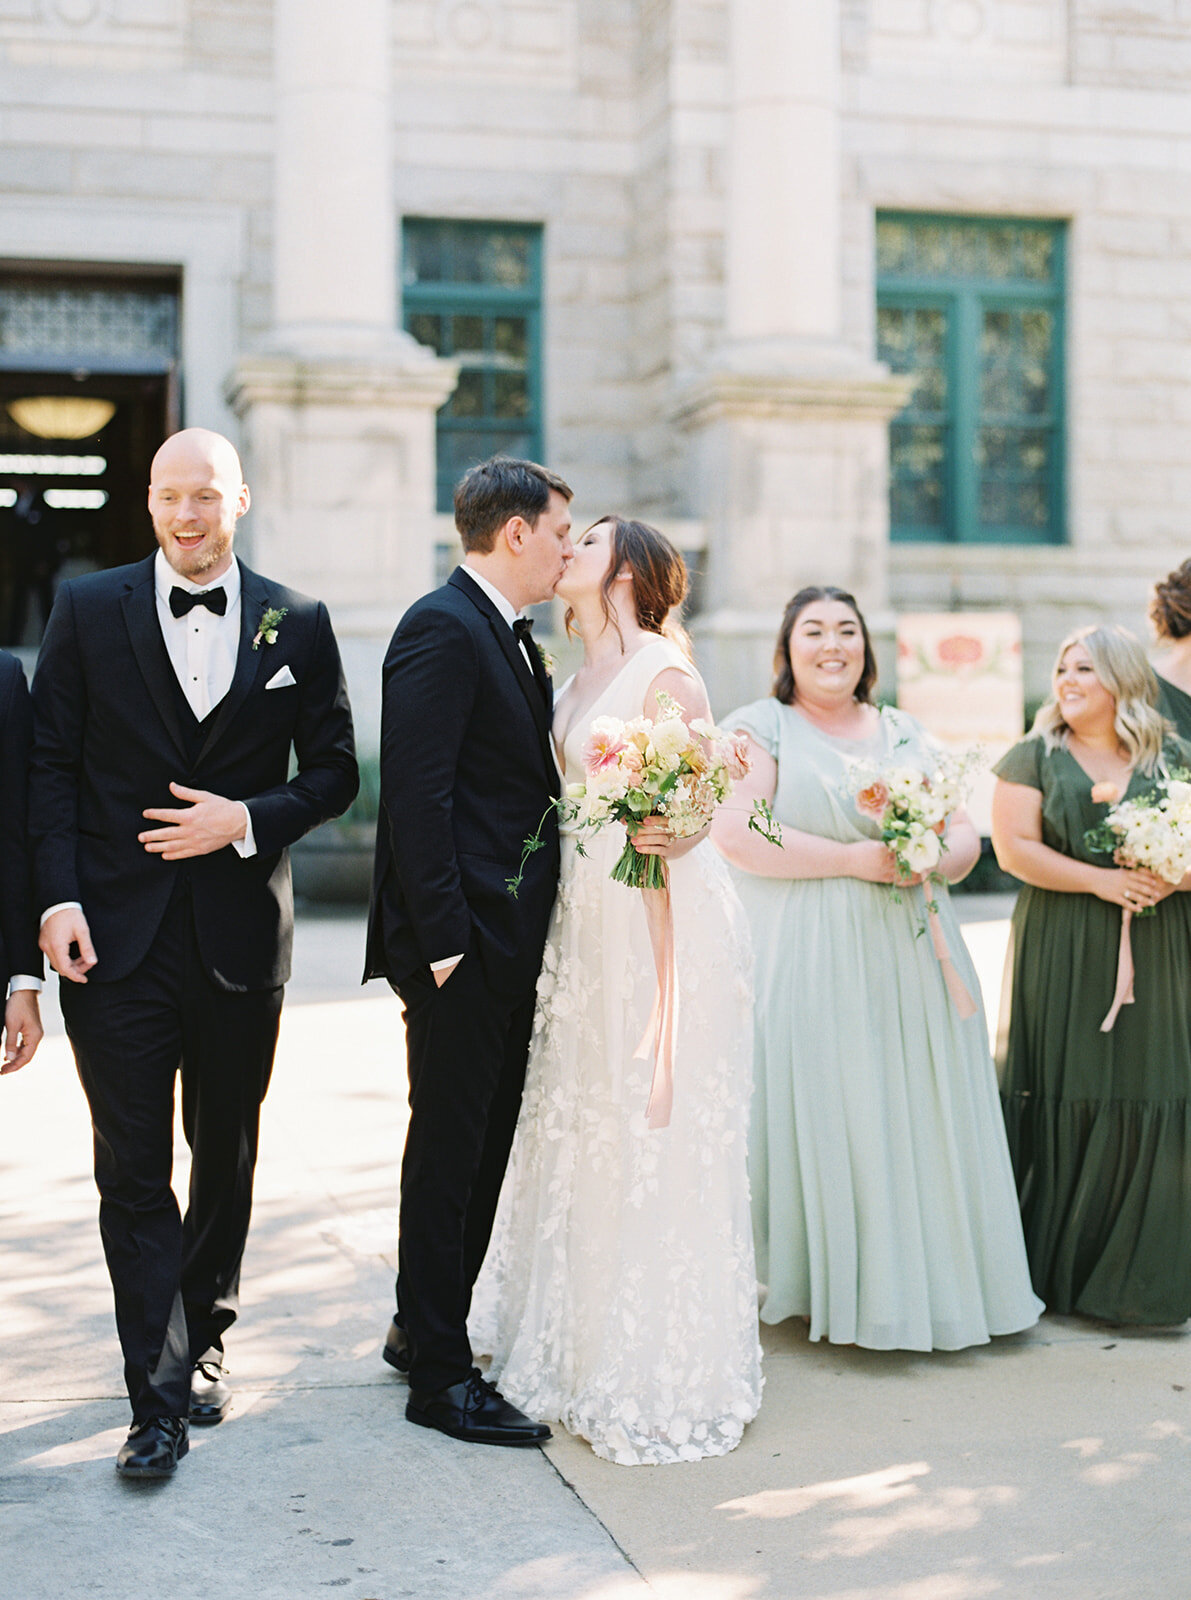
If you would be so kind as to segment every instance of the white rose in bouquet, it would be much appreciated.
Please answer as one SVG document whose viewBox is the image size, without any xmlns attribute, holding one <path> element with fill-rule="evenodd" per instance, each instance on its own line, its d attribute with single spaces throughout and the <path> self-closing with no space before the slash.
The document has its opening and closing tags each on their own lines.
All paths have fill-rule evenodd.
<svg viewBox="0 0 1191 1600">
<path fill-rule="evenodd" d="M 928 872 L 936 866 L 940 858 L 941 845 L 938 835 L 930 830 L 915 833 L 907 840 L 901 853 L 907 868 L 914 873 Z"/>
</svg>

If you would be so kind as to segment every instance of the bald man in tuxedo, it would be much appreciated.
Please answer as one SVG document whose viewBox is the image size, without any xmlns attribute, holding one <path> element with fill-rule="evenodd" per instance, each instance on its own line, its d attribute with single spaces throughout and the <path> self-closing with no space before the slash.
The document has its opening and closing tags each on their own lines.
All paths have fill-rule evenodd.
<svg viewBox="0 0 1191 1600">
<path fill-rule="evenodd" d="M 92 1116 L 102 1239 L 113 1287 L 133 1423 L 116 1465 L 128 1479 L 171 1475 L 188 1449 L 188 1425 L 219 1423 L 230 1406 L 222 1348 L 237 1311 L 240 1268 L 249 1222 L 260 1108 L 269 1082 L 292 943 L 292 896 L 287 848 L 312 828 L 347 809 L 359 786 L 350 713 L 338 650 L 325 607 L 253 572 L 233 555 L 234 532 L 251 499 L 231 442 L 205 429 L 187 429 L 164 442 L 152 464 L 148 503 L 159 550 L 140 562 L 65 582 L 55 600 L 33 686 L 35 737 L 30 791 L 35 884 L 42 917 L 41 946 L 59 975 L 63 1014 Z M 185 1217 L 171 1188 L 174 1080 L 180 1068 L 183 1124 L 193 1157 Z"/>
</svg>

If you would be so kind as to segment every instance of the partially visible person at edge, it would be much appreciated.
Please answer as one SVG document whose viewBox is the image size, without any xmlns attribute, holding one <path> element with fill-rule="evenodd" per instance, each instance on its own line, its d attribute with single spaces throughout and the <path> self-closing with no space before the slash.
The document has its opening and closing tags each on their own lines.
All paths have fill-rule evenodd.
<svg viewBox="0 0 1191 1600">
<path fill-rule="evenodd" d="M 39 1005 L 43 966 L 31 885 L 27 827 L 27 793 L 29 754 L 32 737 L 32 712 L 29 692 L 20 660 L 0 649 L 0 977 L 6 998 L 3 1023 L 4 1045 L 0 1074 L 14 1073 L 31 1060 L 43 1036 Z"/>
<path fill-rule="evenodd" d="M 1191 741 L 1191 559 L 1188 559 L 1156 585 L 1149 611 L 1150 621 L 1162 652 L 1155 665 L 1158 687 L 1158 708 L 1173 724 L 1179 739 Z"/>
<path fill-rule="evenodd" d="M 1191 748 L 1174 737 L 1159 710 L 1157 685 L 1139 641 L 1119 627 L 1079 629 L 1059 646 L 1050 698 L 1039 711 L 1030 734 L 997 763 L 992 838 L 1000 865 L 1025 882 L 1013 913 L 1009 1005 L 1003 1099 L 1034 1285 L 1052 1310 L 1124 1323 L 1172 1324 L 1191 1316 L 1191 898 L 1191 875 L 1176 888 L 1148 871 L 1125 868 L 1087 846 L 1085 834 L 1105 818 L 1112 796 L 1138 798 L 1152 793 L 1164 769 L 1191 766 Z M 1116 988 L 1123 916 L 1131 917 L 1134 1002 L 1122 1006 L 1110 1031 L 1102 1031 Z"/>
<path fill-rule="evenodd" d="M 759 1277 L 767 1287 L 761 1320 L 808 1319 L 810 1338 L 877 1349 L 956 1350 L 1029 1327 L 1043 1310 L 1030 1285 L 979 986 L 943 881 L 924 884 L 918 875 L 895 890 L 896 863 L 872 819 L 860 814 L 848 783 L 854 761 L 930 769 L 935 759 L 922 728 L 904 712 L 873 704 L 876 664 L 866 623 L 852 595 L 835 587 L 807 587 L 790 599 L 776 641 L 774 694 L 722 719 L 751 738 L 753 770 L 738 792 L 743 805 L 718 812 L 712 835 L 731 864 L 751 926 L 757 963 L 755 1086 L 750 1134 L 750 1170 Z M 951 817 L 938 870 L 951 883 L 965 876 L 976 860 L 980 842 L 960 810 Z M 928 895 L 935 903 L 946 951 L 976 1011 L 961 1018 L 925 924 Z M 747 806 L 753 798 L 769 801 L 782 827 L 782 849 L 749 830 Z"/>
<path fill-rule="evenodd" d="M 534 1417 L 559 1419 L 603 1457 L 622 1465 L 661 1465 L 725 1454 L 736 1446 L 760 1405 L 762 1379 L 745 1156 L 752 1050 L 751 955 L 742 909 L 707 831 L 675 838 L 665 817 L 652 817 L 634 835 L 635 849 L 667 862 L 680 1004 L 674 1044 L 673 1114 L 667 1126 L 646 1125 L 654 1061 L 640 1059 L 658 987 L 644 896 L 609 877 L 627 835 L 612 825 L 582 843 L 573 821 L 564 821 L 559 893 L 548 934 L 523 1106 L 490 1250 L 476 1290 L 475 1324 L 502 1390 Z M 560 693 L 554 721 L 555 748 L 567 783 L 584 780 L 584 753 L 595 718 L 662 718 L 659 694 L 671 695 L 688 721 L 711 713 L 678 619 L 689 581 L 681 555 L 659 531 L 641 522 L 606 516 L 585 531 L 557 591 L 585 648 L 582 664 Z"/>
<path fill-rule="evenodd" d="M 553 805 L 561 789 L 550 745 L 552 686 L 523 609 L 550 599 L 573 554 L 568 484 L 533 462 L 496 458 L 471 468 L 455 491 L 455 520 L 466 555 L 447 583 L 411 606 L 394 632 L 383 667 L 379 819 L 364 978 L 385 977 L 403 1002 L 410 1112 L 402 1169 L 395 1316 L 387 1331 L 383 1357 L 410 1381 L 406 1419 L 463 1440 L 510 1445 L 540 1444 L 551 1432 L 505 1401 L 474 1364 L 467 1324 L 473 1286 L 486 1250 L 521 1101 L 539 968 L 558 879 L 559 841 Z M 542 823 L 544 846 L 529 858 L 517 898 L 505 889 L 527 839 Z"/>
<path fill-rule="evenodd" d="M 152 460 L 148 505 L 159 550 L 139 562 L 68 581 L 58 590 L 35 675 L 30 817 L 42 949 L 59 974 L 62 1013 L 92 1116 L 102 1239 L 113 1289 L 133 1426 L 115 1464 L 127 1479 L 168 1477 L 188 1450 L 188 1423 L 218 1424 L 230 1408 L 223 1342 L 237 1314 L 240 1269 L 249 1223 L 261 1101 L 268 1087 L 292 945 L 293 907 L 287 846 L 350 805 L 358 786 L 350 708 L 327 608 L 253 572 L 233 555 L 234 529 L 250 503 L 238 456 L 227 438 L 192 427 L 168 438 Z M 183 1126 L 192 1154 L 189 1201 L 183 1218 L 171 1185 L 174 1091 L 180 1067 Z"/>
</svg>

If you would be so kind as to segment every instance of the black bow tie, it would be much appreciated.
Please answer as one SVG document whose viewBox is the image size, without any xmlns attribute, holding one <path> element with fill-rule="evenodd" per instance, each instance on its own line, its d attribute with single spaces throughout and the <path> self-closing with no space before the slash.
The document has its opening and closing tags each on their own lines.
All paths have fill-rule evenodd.
<svg viewBox="0 0 1191 1600">
<path fill-rule="evenodd" d="M 170 591 L 169 602 L 170 610 L 175 618 L 180 618 L 186 615 L 196 606 L 204 606 L 217 616 L 226 615 L 227 603 L 227 593 L 223 587 L 216 587 L 195 592 L 185 590 L 178 586 L 173 586 Z"/>
<path fill-rule="evenodd" d="M 550 702 L 550 685 L 545 663 L 532 638 L 533 618 L 520 616 L 513 621 L 513 632 L 518 643 L 528 656 L 531 673 L 548 706 Z"/>
</svg>

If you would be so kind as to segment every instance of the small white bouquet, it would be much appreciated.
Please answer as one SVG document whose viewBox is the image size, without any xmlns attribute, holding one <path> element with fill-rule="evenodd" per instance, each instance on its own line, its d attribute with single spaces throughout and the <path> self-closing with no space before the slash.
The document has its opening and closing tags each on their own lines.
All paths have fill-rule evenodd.
<svg viewBox="0 0 1191 1600">
<path fill-rule="evenodd" d="M 1105 817 L 1085 834 L 1085 845 L 1095 852 L 1109 854 L 1118 866 L 1148 870 L 1168 883 L 1179 884 L 1191 868 L 1191 772 L 1179 768 L 1157 782 L 1153 793 L 1131 800 L 1122 799 L 1117 785 L 1105 782 L 1092 786 L 1092 801 L 1111 806 Z M 1148 907 L 1133 913 L 1137 917 L 1153 914 L 1158 907 Z"/>
<path fill-rule="evenodd" d="M 1122 798 L 1118 785 L 1103 781 L 1092 786 L 1092 801 L 1111 807 L 1104 818 L 1084 834 L 1085 845 L 1092 851 L 1111 855 L 1118 867 L 1147 870 L 1171 884 L 1179 884 L 1191 867 L 1191 772 L 1177 768 L 1157 781 L 1154 792 L 1130 801 Z M 1122 1005 L 1134 1003 L 1134 967 L 1130 932 L 1132 919 L 1153 915 L 1159 908 L 1150 906 L 1137 910 L 1122 908 L 1116 984 L 1111 1006 L 1102 1023 L 1101 1032 L 1111 1031 Z"/>
<path fill-rule="evenodd" d="M 945 881 L 937 869 L 946 846 L 943 836 L 948 821 L 963 802 L 972 774 L 984 761 L 983 751 L 975 747 L 955 754 L 939 749 L 932 752 L 929 770 L 904 763 L 853 762 L 848 789 L 860 814 L 878 823 L 882 843 L 890 850 L 897 866 L 893 895 L 898 899 L 897 886 L 920 874 L 934 884 Z M 939 905 L 924 881 L 926 924 L 946 987 L 962 1020 L 974 1015 L 978 1007 L 953 963 L 938 915 Z"/>
<path fill-rule="evenodd" d="M 879 824 L 882 841 L 895 857 L 898 879 L 905 882 L 917 874 L 934 875 L 946 845 L 942 836 L 950 818 L 963 802 L 973 773 L 983 762 L 983 752 L 977 747 L 958 754 L 938 750 L 929 771 L 904 763 L 854 762 L 849 776 L 849 789 L 858 812 Z"/>
</svg>

